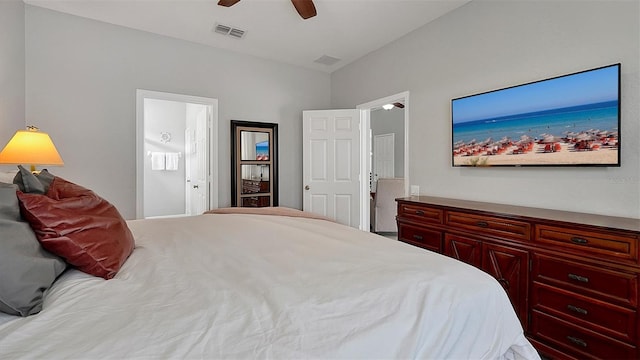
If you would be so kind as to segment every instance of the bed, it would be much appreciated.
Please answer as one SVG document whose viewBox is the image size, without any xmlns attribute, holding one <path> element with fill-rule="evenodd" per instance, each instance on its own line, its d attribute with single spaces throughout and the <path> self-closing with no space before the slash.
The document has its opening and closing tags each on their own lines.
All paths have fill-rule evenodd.
<svg viewBox="0 0 640 360">
<path fill-rule="evenodd" d="M 95 359 L 233 359 L 266 358 L 282 359 L 323 358 L 540 359 L 523 334 L 521 326 L 504 291 L 492 277 L 461 262 L 387 238 L 316 218 L 261 214 L 223 213 L 175 218 L 136 220 L 126 222 L 135 240 L 135 249 L 113 278 L 107 281 L 70 267 L 55 281 L 44 298 L 42 311 L 35 315 L 20 317 L 0 313 L 0 358 Z"/>
</svg>

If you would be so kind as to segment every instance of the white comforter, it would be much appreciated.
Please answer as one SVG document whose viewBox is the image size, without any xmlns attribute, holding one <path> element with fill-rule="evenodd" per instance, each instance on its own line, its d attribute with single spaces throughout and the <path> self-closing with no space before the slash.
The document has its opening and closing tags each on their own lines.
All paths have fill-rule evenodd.
<svg viewBox="0 0 640 360">
<path fill-rule="evenodd" d="M 489 275 L 455 260 L 385 238 L 321 220 L 275 216 L 234 214 L 230 215 L 206 215 L 184 218 L 130 221 L 129 225 L 136 239 L 136 249 L 115 278 L 107 281 L 74 270 L 68 271 L 57 281 L 47 295 L 42 313 L 26 318 L 0 315 L 0 358 L 145 359 L 273 358 L 278 359 L 323 358 L 411 358 L 456 359 L 539 358 L 524 336 L 519 322 L 502 288 Z"/>
</svg>

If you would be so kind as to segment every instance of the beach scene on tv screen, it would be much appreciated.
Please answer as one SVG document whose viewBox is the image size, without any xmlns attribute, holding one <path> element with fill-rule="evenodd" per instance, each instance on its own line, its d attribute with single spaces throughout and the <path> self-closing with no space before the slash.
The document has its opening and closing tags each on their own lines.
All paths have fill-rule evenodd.
<svg viewBox="0 0 640 360">
<path fill-rule="evenodd" d="M 617 165 L 619 157 L 619 104 L 618 65 L 606 67 L 496 91 L 452 100 L 453 166 L 538 165 Z"/>
</svg>

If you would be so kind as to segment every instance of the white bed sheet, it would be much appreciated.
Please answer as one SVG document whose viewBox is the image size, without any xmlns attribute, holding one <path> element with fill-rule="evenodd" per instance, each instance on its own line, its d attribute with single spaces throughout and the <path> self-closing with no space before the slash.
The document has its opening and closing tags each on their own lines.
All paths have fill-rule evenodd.
<svg viewBox="0 0 640 360">
<path fill-rule="evenodd" d="M 115 278 L 107 281 L 73 270 L 66 272 L 48 292 L 42 313 L 26 318 L 0 316 L 0 358 L 153 359 L 273 358 L 277 359 L 324 358 L 539 359 L 538 355 L 522 334 L 522 329 L 505 293 L 497 282 L 487 274 L 455 260 L 399 242 L 325 221 L 277 216 L 231 214 L 130 221 L 129 225 L 136 239 L 136 249 Z"/>
</svg>

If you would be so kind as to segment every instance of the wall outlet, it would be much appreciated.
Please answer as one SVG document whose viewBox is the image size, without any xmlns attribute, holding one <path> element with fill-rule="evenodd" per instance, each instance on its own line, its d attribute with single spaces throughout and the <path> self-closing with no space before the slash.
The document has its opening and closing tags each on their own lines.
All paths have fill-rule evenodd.
<svg viewBox="0 0 640 360">
<path fill-rule="evenodd" d="M 411 185 L 410 188 L 410 195 L 413 196 L 418 196 L 420 194 L 420 190 L 418 185 Z"/>
</svg>

